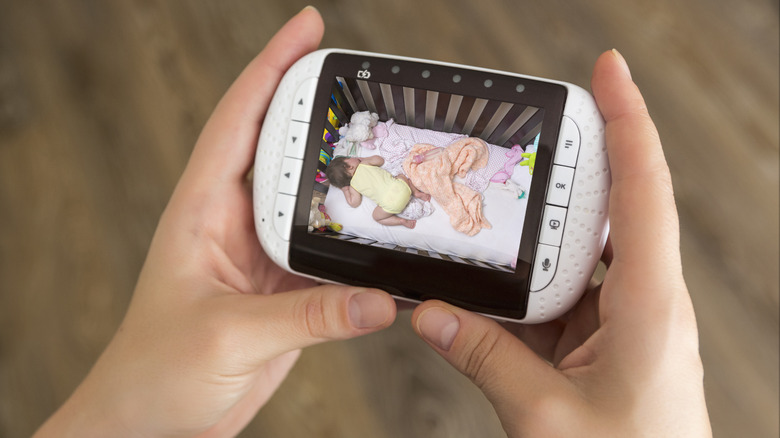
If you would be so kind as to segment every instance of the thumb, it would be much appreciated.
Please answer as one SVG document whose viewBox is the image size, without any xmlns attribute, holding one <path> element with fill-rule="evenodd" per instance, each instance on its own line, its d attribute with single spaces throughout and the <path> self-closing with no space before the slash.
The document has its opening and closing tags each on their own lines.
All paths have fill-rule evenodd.
<svg viewBox="0 0 780 438">
<path fill-rule="evenodd" d="M 439 301 L 429 301 L 418 306 L 412 316 L 412 323 L 417 333 L 454 367 L 473 381 L 484 393 L 495 409 L 506 430 L 513 428 L 507 422 L 521 421 L 521 417 L 537 407 L 540 400 L 550 400 L 547 396 L 557 394 L 565 389 L 567 381 L 564 376 L 537 355 L 520 340 L 493 320 Z"/>
<path fill-rule="evenodd" d="M 387 327 L 393 323 L 396 315 L 396 308 L 393 298 L 383 291 L 334 285 L 328 285 L 270 295 L 259 295 L 245 296 L 250 302 L 240 304 L 246 323 L 246 328 L 252 333 L 254 338 L 264 340 L 261 354 L 266 360 L 284 353 L 331 340 L 346 339 L 374 332 Z"/>
</svg>

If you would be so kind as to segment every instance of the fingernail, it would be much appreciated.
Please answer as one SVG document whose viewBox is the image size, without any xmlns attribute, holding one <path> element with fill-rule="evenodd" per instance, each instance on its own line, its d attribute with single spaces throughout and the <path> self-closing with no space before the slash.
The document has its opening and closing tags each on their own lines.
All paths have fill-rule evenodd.
<svg viewBox="0 0 780 438">
<path fill-rule="evenodd" d="M 625 59 L 622 55 L 618 50 L 613 48 L 612 52 L 618 60 L 625 72 L 629 78 L 632 78 L 631 72 Z"/>
<path fill-rule="evenodd" d="M 439 348 L 446 351 L 450 349 L 459 329 L 459 319 L 451 312 L 440 308 L 434 307 L 423 312 L 418 319 L 418 330 L 425 339 Z"/>
<path fill-rule="evenodd" d="M 314 6 L 312 5 L 308 5 L 302 9 L 301 12 L 304 12 L 310 10 L 316 11 L 319 13 L 318 9 Z"/>
<path fill-rule="evenodd" d="M 377 327 L 384 324 L 388 320 L 390 313 L 388 306 L 388 300 L 385 296 L 375 292 L 366 291 L 355 294 L 350 298 L 348 311 L 350 321 L 353 327 L 364 329 Z"/>
</svg>

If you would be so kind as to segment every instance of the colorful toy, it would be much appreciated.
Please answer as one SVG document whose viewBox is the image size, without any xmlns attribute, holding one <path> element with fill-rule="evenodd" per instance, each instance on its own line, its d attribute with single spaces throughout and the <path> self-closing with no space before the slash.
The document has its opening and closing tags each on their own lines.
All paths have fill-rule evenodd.
<svg viewBox="0 0 780 438">
<path fill-rule="evenodd" d="M 327 166 L 330 162 L 332 158 L 331 157 L 327 152 L 321 149 L 319 155 L 319 161 Z"/>
<path fill-rule="evenodd" d="M 321 200 L 319 197 L 314 197 L 312 200 L 308 224 L 308 228 L 309 232 L 315 231 L 323 232 L 329 229 L 333 231 L 338 232 L 343 229 L 342 225 L 331 221 L 330 217 L 326 212 L 325 206 L 320 204 Z"/>
<path fill-rule="evenodd" d="M 533 175 L 533 172 L 535 164 L 536 155 L 537 155 L 536 151 L 528 153 L 523 153 L 522 158 L 526 160 L 521 162 L 518 164 L 521 166 L 528 166 L 530 175 Z"/>
<path fill-rule="evenodd" d="M 340 123 L 335 113 L 329 108 L 327 121 L 335 128 L 338 128 Z M 323 139 L 327 142 L 331 142 L 336 141 L 327 129 L 324 129 L 323 134 Z"/>
<path fill-rule="evenodd" d="M 504 183 L 513 175 L 515 165 L 519 162 L 523 160 L 524 152 L 520 145 L 514 145 L 506 154 L 508 159 L 504 166 L 504 169 L 497 172 L 490 180 L 491 182 Z"/>
</svg>

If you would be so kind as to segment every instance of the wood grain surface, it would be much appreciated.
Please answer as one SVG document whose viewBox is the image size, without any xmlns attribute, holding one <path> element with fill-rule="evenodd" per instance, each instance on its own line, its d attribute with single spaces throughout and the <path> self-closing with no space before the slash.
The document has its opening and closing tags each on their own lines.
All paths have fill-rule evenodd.
<svg viewBox="0 0 780 438">
<path fill-rule="evenodd" d="M 300 1 L 194 1 L 0 0 L 0 437 L 26 437 L 68 397 L 112 336 L 125 311 L 157 221 L 188 158 L 199 131 L 227 86 L 284 22 L 306 4 Z M 534 1 L 488 0 L 385 1 L 334 0 L 314 2 L 324 17 L 327 28 L 323 46 L 367 50 L 448 61 L 560 79 L 588 87 L 593 64 L 600 52 L 616 47 L 625 55 L 659 128 L 674 179 L 681 224 L 684 267 L 698 317 L 710 415 L 716 437 L 778 437 L 778 185 L 778 0 Z M 307 349 L 287 381 L 242 435 L 281 437 L 496 437 L 504 434 L 492 409 L 480 392 L 415 337 L 405 312 L 390 330 L 364 338 Z"/>
</svg>

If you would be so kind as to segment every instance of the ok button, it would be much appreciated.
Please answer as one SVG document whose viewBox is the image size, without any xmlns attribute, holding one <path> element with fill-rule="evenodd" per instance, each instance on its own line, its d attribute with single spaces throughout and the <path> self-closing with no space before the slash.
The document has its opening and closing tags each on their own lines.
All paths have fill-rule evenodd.
<svg viewBox="0 0 780 438">
<path fill-rule="evenodd" d="M 574 168 L 563 166 L 553 165 L 549 187 L 548 188 L 547 203 L 564 207 L 568 207 L 571 192 L 574 174 Z"/>
</svg>

